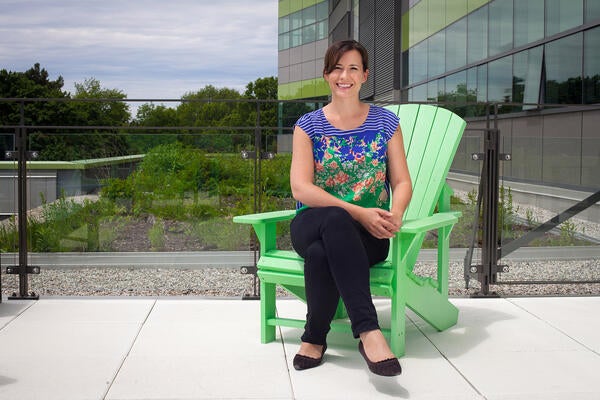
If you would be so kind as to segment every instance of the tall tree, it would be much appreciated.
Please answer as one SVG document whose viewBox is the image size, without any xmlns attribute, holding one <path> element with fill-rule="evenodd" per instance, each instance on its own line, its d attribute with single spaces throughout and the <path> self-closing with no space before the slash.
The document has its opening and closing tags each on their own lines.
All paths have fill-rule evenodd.
<svg viewBox="0 0 600 400">
<path fill-rule="evenodd" d="M 158 127 L 178 127 L 177 113 L 177 109 L 160 105 L 156 105 L 151 103 L 147 103 L 142 105 L 138 108 L 136 116 L 131 125 L 136 128 L 149 127 L 155 128 Z M 147 130 L 137 129 L 131 131 L 128 137 L 132 150 L 137 153 L 145 153 L 152 148 L 162 144 L 172 143 L 176 141 L 176 135 L 178 130 L 172 129 L 155 129 Z"/>
<path fill-rule="evenodd" d="M 227 129 L 227 127 L 236 127 L 241 125 L 242 118 L 239 114 L 239 108 L 236 100 L 241 100 L 241 95 L 237 90 L 228 88 L 218 88 L 208 85 L 196 92 L 187 93 L 182 97 L 183 101 L 177 108 L 178 119 L 181 126 L 186 127 L 207 128 L 189 130 L 180 139 L 187 145 L 202 149 L 207 152 L 231 152 L 236 150 L 238 131 L 234 129 Z"/>
<path fill-rule="evenodd" d="M 64 81 L 60 75 L 56 80 L 51 80 L 46 69 L 40 67 L 38 62 L 33 67 L 24 72 L 8 71 L 4 69 L 0 70 L 0 98 L 27 99 L 42 98 L 61 99 L 68 98 L 69 94 L 63 91 Z M 57 120 L 62 122 L 65 116 L 66 103 L 61 101 L 19 101 L 14 100 L 10 101 L 0 101 L 0 126 L 11 125 L 19 125 L 21 121 L 21 107 L 23 107 L 24 117 L 24 124 L 32 126 L 55 124 Z M 0 129 L 0 154 L 4 154 L 4 150 L 13 150 L 15 146 L 15 129 Z"/>
<path fill-rule="evenodd" d="M 127 139 L 121 128 L 127 127 L 130 119 L 129 107 L 125 101 L 126 95 L 118 89 L 103 89 L 98 79 L 90 78 L 81 83 L 75 83 L 75 93 L 65 112 L 66 120 L 58 125 L 63 125 L 83 128 L 79 129 L 65 128 L 40 132 L 32 137 L 32 147 L 39 149 L 43 160 L 60 160 L 69 161 L 79 159 L 101 158 L 118 156 L 128 154 L 128 146 Z M 92 127 L 108 127 L 106 128 L 90 128 Z"/>
</svg>

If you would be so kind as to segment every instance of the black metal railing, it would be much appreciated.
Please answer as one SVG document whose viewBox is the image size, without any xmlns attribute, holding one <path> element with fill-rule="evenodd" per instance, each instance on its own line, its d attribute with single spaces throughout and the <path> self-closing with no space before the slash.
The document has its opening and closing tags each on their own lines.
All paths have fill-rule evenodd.
<svg viewBox="0 0 600 400">
<path fill-rule="evenodd" d="M 30 286 L 29 275 L 39 273 L 43 265 L 29 265 L 28 256 L 30 252 L 28 217 L 32 194 L 27 191 L 33 177 L 28 175 L 34 156 L 45 158 L 43 143 L 64 143 L 74 146 L 90 146 L 85 142 L 97 138 L 114 138 L 114 142 L 106 141 L 108 150 L 103 154 L 104 158 L 122 157 L 128 155 L 127 148 L 119 147 L 128 140 L 146 152 L 154 145 L 182 142 L 198 151 L 210 154 L 225 154 L 242 160 L 250 166 L 247 177 L 251 187 L 243 202 L 251 207 L 245 211 L 260 212 L 272 205 L 270 182 L 264 182 L 274 175 L 265 176 L 265 169 L 271 161 L 290 151 L 289 135 L 294 121 L 302 114 L 324 104 L 319 102 L 248 100 L 210 100 L 153 99 L 129 100 L 101 99 L 0 99 L 0 104 L 11 105 L 12 111 L 0 116 L 0 134 L 6 139 L 0 142 L 5 158 L 13 160 L 17 175 L 17 200 L 14 212 L 17 218 L 18 260 L 14 265 L 4 265 L 7 273 L 18 275 L 19 287 L 10 299 L 34 299 L 39 297 Z M 462 115 L 473 115 L 473 110 L 484 114 L 470 119 L 467 132 L 477 138 L 479 151 L 459 151 L 454 170 L 469 174 L 478 180 L 474 218 L 466 224 L 470 226 L 470 242 L 465 246 L 464 277 L 467 287 L 471 279 L 477 280 L 481 287 L 476 296 L 493 296 L 490 286 L 504 283 L 497 277 L 508 268 L 500 264 L 501 257 L 528 243 L 536 234 L 564 221 L 598 202 L 598 193 L 593 194 L 520 239 L 503 244 L 498 222 L 499 196 L 502 180 L 513 177 L 501 174 L 502 163 L 513 159 L 509 146 L 504 145 L 501 121 L 510 118 L 527 117 L 569 112 L 599 112 L 597 106 L 536 106 L 534 110 L 507 115 L 503 112 L 516 105 L 501 103 L 487 104 L 440 104 Z M 114 102 L 170 104 L 174 106 L 185 102 L 203 104 L 226 104 L 239 115 L 244 114 L 246 125 L 239 125 L 239 119 L 230 123 L 198 124 L 193 119 L 173 126 L 142 126 L 138 121 L 117 125 L 92 124 L 88 125 L 71 125 L 64 121 L 36 123 L 32 114 L 51 103 L 67 104 L 71 102 L 97 102 L 109 104 Z M 95 192 L 105 183 L 103 178 L 114 178 L 114 166 L 86 178 L 93 182 L 78 192 L 90 191 Z M 254 250 L 254 265 L 243 266 L 242 270 L 251 275 L 253 280 L 253 292 L 246 298 L 257 298 L 256 271 L 256 243 L 250 243 L 249 248 Z M 473 253 L 480 241 L 481 262 L 473 264 Z M 591 193 L 590 185 L 580 179 L 575 185 Z M 277 194 L 291 205 L 290 192 Z M 87 229 L 88 234 L 98 235 L 98 226 Z M 131 175 L 135 168 L 128 168 L 124 175 Z M 288 171 L 277 171 L 280 179 Z M 98 243 L 100 239 L 96 238 L 88 243 Z M 228 180 L 224 172 L 220 180 Z M 593 279 L 581 282 L 600 282 Z M 139 204 L 146 199 L 136 199 Z M 471 124 L 483 126 L 471 128 Z M 131 208 L 135 213 L 135 206 L 130 204 Z M 593 140 L 600 141 L 596 135 Z"/>
</svg>

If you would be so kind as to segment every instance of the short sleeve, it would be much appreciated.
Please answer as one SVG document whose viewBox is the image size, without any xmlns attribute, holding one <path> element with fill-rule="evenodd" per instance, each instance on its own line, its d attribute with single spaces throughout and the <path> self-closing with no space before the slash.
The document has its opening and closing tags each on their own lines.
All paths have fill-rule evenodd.
<svg viewBox="0 0 600 400">
<path fill-rule="evenodd" d="M 315 115 L 315 111 L 304 114 L 300 117 L 295 124 L 295 126 L 299 126 L 311 139 L 314 137 L 316 130 Z"/>
<path fill-rule="evenodd" d="M 386 141 L 390 140 L 396 131 L 400 122 L 399 117 L 394 113 L 384 108 L 380 108 L 380 114 L 379 118 L 383 127 L 384 134 Z"/>
</svg>

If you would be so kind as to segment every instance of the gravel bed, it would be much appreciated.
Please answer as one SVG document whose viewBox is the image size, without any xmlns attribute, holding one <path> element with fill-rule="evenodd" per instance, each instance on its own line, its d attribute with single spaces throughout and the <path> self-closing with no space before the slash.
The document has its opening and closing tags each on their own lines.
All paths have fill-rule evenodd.
<svg viewBox="0 0 600 400">
<path fill-rule="evenodd" d="M 195 269 L 173 268 L 134 268 L 114 268 L 54 269 L 42 269 L 41 275 L 30 275 L 29 285 L 30 290 L 41 296 L 193 296 L 240 297 L 254 293 L 254 279 L 252 275 L 243 275 L 238 268 L 207 268 Z M 511 272 L 500 274 L 499 281 L 600 281 L 600 259 L 586 260 L 558 261 L 532 261 L 506 262 Z M 513 284 L 491 285 L 490 290 L 501 296 L 525 296 L 600 295 L 600 283 L 578 283 L 574 284 Z M 469 289 L 465 288 L 462 262 L 450 262 L 449 292 L 452 297 L 468 297 L 478 292 L 480 288 L 478 281 L 471 280 Z M 18 277 L 5 275 L 2 278 L 3 295 L 7 296 L 18 291 Z M 416 263 L 415 271 L 418 275 L 435 277 L 436 265 L 429 263 Z M 286 292 L 279 290 L 279 295 L 286 296 Z"/>
</svg>

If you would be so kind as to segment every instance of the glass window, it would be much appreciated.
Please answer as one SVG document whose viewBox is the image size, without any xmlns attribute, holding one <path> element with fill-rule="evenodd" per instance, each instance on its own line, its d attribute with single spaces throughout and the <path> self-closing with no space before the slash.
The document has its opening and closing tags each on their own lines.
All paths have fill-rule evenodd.
<svg viewBox="0 0 600 400">
<path fill-rule="evenodd" d="M 442 96 L 444 91 L 443 86 L 443 79 L 437 79 L 439 80 L 435 80 L 428 82 L 427 87 L 427 101 L 432 102 L 436 102 L 438 101 L 438 97 Z"/>
<path fill-rule="evenodd" d="M 427 69 L 428 60 L 427 41 L 424 41 L 409 49 L 409 60 L 410 64 L 409 75 L 410 85 L 425 80 L 427 77 Z"/>
<path fill-rule="evenodd" d="M 401 60 L 402 64 L 402 76 L 401 87 L 403 88 L 409 85 L 410 80 L 409 78 L 410 64 L 409 51 L 403 51 L 402 54 Z"/>
<path fill-rule="evenodd" d="M 513 0 L 495 0 L 489 4 L 489 16 L 488 51 L 489 57 L 511 49 L 513 42 Z"/>
<path fill-rule="evenodd" d="M 410 10 L 409 15 L 410 20 L 409 23 L 409 33 L 410 31 L 409 40 L 410 44 L 417 43 L 427 38 L 428 34 L 428 17 L 427 2 L 419 2 L 415 7 Z"/>
<path fill-rule="evenodd" d="M 466 102 L 467 86 L 467 71 L 463 69 L 463 71 L 450 75 L 445 78 L 445 89 L 444 96 L 440 100 L 447 102 L 448 109 L 450 109 L 459 115 L 464 115 Z"/>
<path fill-rule="evenodd" d="M 445 31 L 442 30 L 432 36 L 427 40 L 428 44 L 428 53 L 427 76 L 431 77 L 445 73 Z"/>
<path fill-rule="evenodd" d="M 512 102 L 512 56 L 507 56 L 489 63 L 488 70 L 488 100 L 491 102 Z"/>
<path fill-rule="evenodd" d="M 327 38 L 328 34 L 328 21 L 326 20 L 327 21 L 322 21 L 317 23 L 316 26 L 316 36 L 317 34 L 316 40 L 319 40 Z"/>
<path fill-rule="evenodd" d="M 290 29 L 290 21 L 289 16 L 285 16 L 281 18 L 279 18 L 279 33 L 284 33 L 289 31 Z"/>
<path fill-rule="evenodd" d="M 513 68 L 513 101 L 517 103 L 530 103 L 531 105 L 521 107 L 524 110 L 537 108 L 534 104 L 539 103 L 540 88 L 541 80 L 542 64 L 543 46 L 538 47 L 515 54 L 513 59 L 514 63 Z"/>
<path fill-rule="evenodd" d="M 290 14 L 290 20 L 291 26 L 290 24 L 290 29 L 297 29 L 301 27 L 302 25 L 302 11 L 300 11 Z"/>
<path fill-rule="evenodd" d="M 571 0 L 567 1 L 561 0 L 546 0 L 546 36 L 551 36 L 558 33 L 577 26 L 583 24 L 583 0 Z"/>
<path fill-rule="evenodd" d="M 546 44 L 545 53 L 545 69 L 546 73 L 545 92 L 545 103 L 568 104 L 578 104 L 582 102 L 582 34 L 578 33 Z"/>
<path fill-rule="evenodd" d="M 305 26 L 302 30 L 302 42 L 303 44 L 310 43 L 316 41 L 316 27 L 313 23 L 313 25 Z"/>
<path fill-rule="evenodd" d="M 446 24 L 448 25 L 456 21 L 466 15 L 467 15 L 467 0 L 452 0 L 450 1 L 445 1 L 446 5 Z"/>
<path fill-rule="evenodd" d="M 328 19 L 328 1 L 324 1 L 316 5 L 316 17 L 317 21 L 322 21 L 320 20 Z"/>
<path fill-rule="evenodd" d="M 302 44 L 302 29 L 297 29 L 290 32 L 291 36 L 290 43 L 290 47 L 294 47 L 299 46 Z"/>
<path fill-rule="evenodd" d="M 428 31 L 430 35 L 442 29 L 446 26 L 445 6 L 446 0 L 428 0 Z"/>
<path fill-rule="evenodd" d="M 514 46 L 517 47 L 544 38 L 544 0 L 528 0 L 526 1 L 515 1 L 514 6 Z"/>
<path fill-rule="evenodd" d="M 473 67 L 467 70 L 466 83 L 466 102 L 471 103 L 466 110 L 466 116 L 480 116 L 485 115 L 485 105 L 481 104 L 474 104 L 477 103 L 485 103 L 487 100 L 487 65 L 481 65 L 483 66 Z"/>
<path fill-rule="evenodd" d="M 477 67 L 477 78 L 478 82 L 477 87 L 477 102 L 488 102 L 488 65 L 486 64 Z"/>
<path fill-rule="evenodd" d="M 600 18 L 600 1 L 596 0 L 587 0 L 585 3 L 585 12 L 584 14 L 585 22 L 588 22 L 593 21 Z"/>
<path fill-rule="evenodd" d="M 468 44 L 467 48 L 468 52 L 467 58 L 467 62 L 470 63 L 478 61 L 487 58 L 487 46 L 488 38 L 487 40 L 488 28 L 488 6 L 485 6 L 468 15 L 467 20 L 467 36 Z"/>
<path fill-rule="evenodd" d="M 600 28 L 595 28 L 585 32 L 584 37 L 584 103 L 600 103 L 600 52 L 597 51 L 600 49 Z"/>
<path fill-rule="evenodd" d="M 467 19 L 463 18 L 450 26 L 446 30 L 446 71 L 450 71 L 465 66 L 467 59 L 466 54 L 467 50 Z"/>
<path fill-rule="evenodd" d="M 412 88 L 410 92 L 412 97 L 411 101 L 418 102 L 425 102 L 427 99 L 427 84 L 423 84 L 416 87 Z"/>
<path fill-rule="evenodd" d="M 279 35 L 279 50 L 284 50 L 289 48 L 290 46 L 290 35 L 289 33 L 286 33 Z"/>
<path fill-rule="evenodd" d="M 316 8 L 315 6 L 311 6 L 302 10 L 302 13 L 303 25 L 307 25 L 314 24 L 316 21 Z"/>
</svg>

